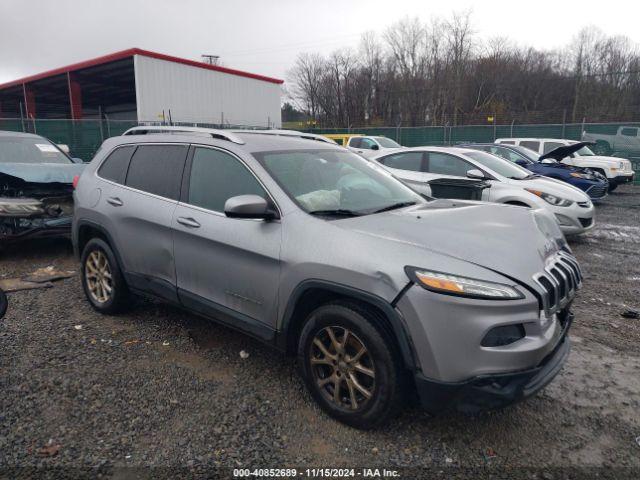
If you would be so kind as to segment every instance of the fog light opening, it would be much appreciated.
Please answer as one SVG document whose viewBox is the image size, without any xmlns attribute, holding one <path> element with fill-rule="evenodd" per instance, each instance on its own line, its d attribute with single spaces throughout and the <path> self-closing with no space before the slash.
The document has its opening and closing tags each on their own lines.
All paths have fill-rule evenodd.
<svg viewBox="0 0 640 480">
<path fill-rule="evenodd" d="M 525 337 L 525 330 L 523 324 L 516 324 L 512 325 L 500 326 L 492 329 L 486 334 L 481 343 L 481 346 L 486 347 L 497 347 L 509 345 Z"/>
</svg>

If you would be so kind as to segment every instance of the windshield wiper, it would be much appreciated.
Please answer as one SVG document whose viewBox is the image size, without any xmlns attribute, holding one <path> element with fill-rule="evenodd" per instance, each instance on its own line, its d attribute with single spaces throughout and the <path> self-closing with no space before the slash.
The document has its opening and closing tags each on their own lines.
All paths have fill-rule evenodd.
<svg viewBox="0 0 640 480">
<path fill-rule="evenodd" d="M 387 206 L 376 210 L 371 213 L 380 213 L 397 209 L 413 205 L 417 204 L 416 203 L 415 201 L 406 201 L 404 202 L 400 202 L 393 204 Z"/>
<path fill-rule="evenodd" d="M 351 210 L 345 209 L 328 209 L 324 210 L 316 210 L 307 212 L 312 215 L 325 216 L 353 216 L 353 217 L 362 215 L 362 213 Z"/>
</svg>

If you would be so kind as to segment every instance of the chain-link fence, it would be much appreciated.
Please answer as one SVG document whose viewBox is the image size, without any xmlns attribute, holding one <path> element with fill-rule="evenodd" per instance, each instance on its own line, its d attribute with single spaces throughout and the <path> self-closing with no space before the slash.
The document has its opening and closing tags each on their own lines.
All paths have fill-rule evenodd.
<svg viewBox="0 0 640 480">
<path fill-rule="evenodd" d="M 517 124 L 503 125 L 425 126 L 421 127 L 369 127 L 357 128 L 313 129 L 305 131 L 320 134 L 336 134 L 345 133 L 382 136 L 390 138 L 405 146 L 418 146 L 422 145 L 447 146 L 470 142 L 492 142 L 498 138 L 510 137 L 523 138 L 558 138 L 574 140 L 584 140 L 594 142 L 594 150 L 597 154 L 627 158 L 631 160 L 637 175 L 636 183 L 640 183 L 640 123 L 566 123 L 521 125 Z M 106 138 L 119 135 L 128 129 L 140 123 L 133 120 L 93 120 L 18 119 L 0 119 L 0 130 L 4 130 L 35 133 L 49 139 L 55 143 L 68 145 L 72 156 L 88 162 Z M 232 128 L 245 129 L 261 129 L 265 126 L 254 126 L 225 124 L 180 122 L 173 125 L 194 126 L 224 129 Z"/>
<path fill-rule="evenodd" d="M 135 126 L 144 125 L 161 124 L 161 122 L 138 122 L 134 120 L 108 120 L 88 119 L 84 120 L 32 119 L 0 119 L 0 130 L 34 133 L 42 136 L 57 144 L 63 144 L 68 146 L 72 157 L 80 158 L 84 161 L 90 161 L 104 140 L 110 137 L 120 135 L 128 129 Z M 190 126 L 224 129 L 234 128 L 241 129 L 258 129 L 266 127 L 249 126 L 245 125 L 202 123 L 175 122 L 171 125 Z"/>
</svg>

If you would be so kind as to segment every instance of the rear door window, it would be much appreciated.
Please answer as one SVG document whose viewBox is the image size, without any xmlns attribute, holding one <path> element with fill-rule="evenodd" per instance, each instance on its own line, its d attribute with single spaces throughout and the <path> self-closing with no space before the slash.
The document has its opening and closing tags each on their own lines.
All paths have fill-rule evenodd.
<svg viewBox="0 0 640 480">
<path fill-rule="evenodd" d="M 98 175 L 103 178 L 119 184 L 124 184 L 126 177 L 130 159 L 132 154 L 136 147 L 133 145 L 116 148 L 103 162 L 98 171 Z"/>
<path fill-rule="evenodd" d="M 238 159 L 227 153 L 218 150 L 205 148 L 196 148 L 192 160 L 189 180 L 188 199 L 189 204 L 218 212 L 224 212 L 224 207 L 227 200 L 233 196 L 253 194 L 268 199 L 266 192 L 252 173 Z"/>
<path fill-rule="evenodd" d="M 423 152 L 408 152 L 387 156 L 380 160 L 382 164 L 391 168 L 418 172 L 422 170 Z"/>
<path fill-rule="evenodd" d="M 126 179 L 126 186 L 173 200 L 178 200 L 182 177 L 188 146 L 184 145 L 139 145 L 131 159 Z"/>
<path fill-rule="evenodd" d="M 362 139 L 359 137 L 353 137 L 349 139 L 349 146 L 355 148 L 360 148 Z"/>
<path fill-rule="evenodd" d="M 433 174 L 439 174 L 444 175 L 466 177 L 467 171 L 476 168 L 470 163 L 462 159 L 449 154 L 446 154 L 438 152 L 429 152 L 427 162 L 426 171 Z"/>
<path fill-rule="evenodd" d="M 633 128 L 622 128 L 621 131 L 621 135 L 628 136 L 637 136 L 638 130 L 639 129 Z"/>
<path fill-rule="evenodd" d="M 524 141 L 520 141 L 519 145 L 523 147 L 528 148 L 536 152 L 539 152 L 540 145 L 540 141 L 534 141 L 522 140 Z"/>
</svg>

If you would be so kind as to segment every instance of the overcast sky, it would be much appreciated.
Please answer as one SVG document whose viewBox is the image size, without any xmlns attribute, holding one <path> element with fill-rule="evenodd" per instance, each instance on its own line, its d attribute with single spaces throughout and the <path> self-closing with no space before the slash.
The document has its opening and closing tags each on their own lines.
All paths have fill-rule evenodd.
<svg viewBox="0 0 640 480">
<path fill-rule="evenodd" d="M 185 0 L 0 0 L 0 83 L 131 47 L 136 47 L 197 60 L 202 53 L 221 55 L 223 65 L 284 79 L 297 54 L 304 51 L 327 53 L 339 47 L 357 45 L 360 35 L 367 31 L 382 32 L 388 25 L 407 16 L 428 19 L 434 16 L 447 17 L 454 11 L 472 10 L 473 25 L 479 37 L 505 36 L 519 44 L 548 49 L 565 45 L 582 26 L 596 25 L 606 33 L 625 35 L 640 43 L 640 1 L 538 0 L 534 2 L 450 0 L 437 2 L 414 0 Z"/>
</svg>

